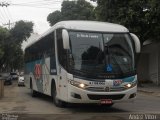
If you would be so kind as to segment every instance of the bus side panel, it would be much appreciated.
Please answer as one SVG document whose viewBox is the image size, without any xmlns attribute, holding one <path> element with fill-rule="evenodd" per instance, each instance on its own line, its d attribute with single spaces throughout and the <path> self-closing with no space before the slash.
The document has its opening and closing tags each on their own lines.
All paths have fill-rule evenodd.
<svg viewBox="0 0 160 120">
<path fill-rule="evenodd" d="M 44 59 L 44 63 L 42 65 L 41 63 L 42 69 L 42 74 L 43 88 L 43 93 L 46 94 L 50 95 L 49 92 L 50 94 L 49 87 L 51 83 L 50 80 L 51 82 L 50 77 L 50 66 L 49 68 L 50 64 L 50 58 L 49 57 Z"/>
<path fill-rule="evenodd" d="M 26 73 L 28 77 L 27 76 L 26 82 L 30 89 L 30 85 L 32 84 L 32 86 L 33 90 L 43 93 L 42 87 L 43 83 L 41 73 L 40 69 L 41 71 L 41 68 L 40 68 L 43 61 L 41 58 L 40 60 L 36 60 L 32 62 L 26 63 Z M 32 83 L 29 82 L 32 81 Z M 38 71 L 40 72 L 37 72 Z"/>
<path fill-rule="evenodd" d="M 32 81 L 32 85 L 33 89 L 39 92 L 49 95 L 51 95 L 51 82 L 52 80 L 56 80 L 57 78 L 56 76 L 57 72 L 56 67 L 54 62 L 56 61 L 52 59 L 49 58 L 51 57 L 46 57 L 48 58 L 42 58 L 44 59 L 37 60 L 33 62 L 27 63 L 25 66 L 26 71 L 25 80 L 25 84 L 29 89 L 30 87 L 30 78 Z M 49 64 L 52 62 L 53 65 Z M 53 61 L 50 61 L 51 60 Z"/>
<path fill-rule="evenodd" d="M 48 57 L 50 58 L 46 58 L 44 62 L 44 64 L 42 64 L 42 72 L 43 86 L 43 93 L 51 96 L 51 88 L 52 80 L 56 80 L 57 78 L 56 74 L 57 74 L 56 66 L 54 65 L 57 63 L 54 63 L 55 61 L 53 57 Z"/>
</svg>

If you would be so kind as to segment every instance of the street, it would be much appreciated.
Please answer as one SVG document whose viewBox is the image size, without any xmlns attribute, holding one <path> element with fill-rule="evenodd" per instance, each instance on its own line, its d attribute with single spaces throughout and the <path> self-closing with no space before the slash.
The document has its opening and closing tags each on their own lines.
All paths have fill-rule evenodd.
<svg viewBox="0 0 160 120">
<path fill-rule="evenodd" d="M 9 86 L 5 86 L 5 94 L 4 98 L 0 99 L 0 113 L 16 114 L 20 114 L 20 118 L 27 120 L 28 117 L 34 119 L 38 117 L 38 119 L 42 118 L 49 119 L 54 117 L 56 119 L 79 119 L 81 120 L 86 119 L 88 120 L 93 118 L 97 120 L 101 119 L 102 120 L 106 118 L 106 117 L 115 120 L 125 119 L 129 119 L 129 115 L 136 114 L 140 115 L 149 114 L 159 114 L 159 115 L 156 116 L 156 120 L 160 119 L 159 116 L 160 115 L 160 97 L 156 97 L 140 93 L 139 92 L 136 101 L 133 103 L 122 103 L 116 104 L 109 108 L 103 106 L 95 105 L 70 105 L 66 108 L 57 108 L 52 102 L 52 98 L 45 95 L 40 94 L 36 97 L 31 97 L 30 90 L 25 87 L 18 87 L 16 81 L 14 81 L 13 85 Z"/>
<path fill-rule="evenodd" d="M 0 120 L 160 120 L 160 21 L 160 0 L 0 0 Z M 25 85 L 32 89 L 20 85 Z M 65 101 L 72 102 L 67 104 Z"/>
</svg>

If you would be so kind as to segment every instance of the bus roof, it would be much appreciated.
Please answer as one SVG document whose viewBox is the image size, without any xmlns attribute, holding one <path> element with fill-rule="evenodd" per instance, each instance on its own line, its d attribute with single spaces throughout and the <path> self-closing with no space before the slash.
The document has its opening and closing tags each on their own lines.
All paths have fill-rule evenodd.
<svg viewBox="0 0 160 120">
<path fill-rule="evenodd" d="M 41 38 L 47 35 L 52 32 L 56 29 L 59 28 L 63 28 L 72 30 L 87 31 L 103 32 L 119 32 L 117 33 L 129 32 L 128 29 L 121 25 L 117 24 L 110 23 L 106 22 L 92 21 L 85 21 L 75 20 L 71 20 L 69 21 L 62 21 L 57 23 L 53 26 L 47 31 L 39 37 L 34 41 L 27 46 L 26 48 L 27 48 L 36 42 Z"/>
<path fill-rule="evenodd" d="M 79 30 L 88 31 L 93 31 L 108 32 L 128 32 L 127 28 L 124 27 L 124 26 L 116 24 L 104 22 L 94 21 L 80 21 L 76 20 L 78 21 L 65 21 L 59 22 L 56 24 L 54 25 L 58 27 L 59 26 L 63 27 L 67 29 Z"/>
</svg>

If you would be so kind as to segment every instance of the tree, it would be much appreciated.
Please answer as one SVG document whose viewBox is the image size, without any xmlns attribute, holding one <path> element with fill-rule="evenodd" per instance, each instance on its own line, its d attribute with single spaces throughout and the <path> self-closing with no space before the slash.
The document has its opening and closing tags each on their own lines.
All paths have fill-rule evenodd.
<svg viewBox="0 0 160 120">
<path fill-rule="evenodd" d="M 121 24 L 125 26 L 132 32 L 139 36 L 142 44 L 145 40 L 151 39 L 156 41 L 160 39 L 160 22 L 159 24 L 160 18 L 160 5 L 159 7 L 160 1 L 156 0 L 97 0 L 96 14 L 97 20 L 111 22 Z"/>
<path fill-rule="evenodd" d="M 98 0 L 97 3 L 98 5 L 96 9 L 96 15 L 98 20 L 110 22 L 121 24 L 125 26 L 132 32 L 139 36 L 142 44 L 148 38 L 146 35 L 148 32 L 148 21 L 146 17 L 146 16 L 148 13 L 148 11 L 144 11 L 148 9 L 149 9 L 148 2 L 150 0 Z"/>
<path fill-rule="evenodd" d="M 10 35 L 8 30 L 4 28 L 0 27 L 0 58 L 1 60 L 4 54 L 4 45 L 6 41 L 9 37 Z"/>
<path fill-rule="evenodd" d="M 159 4 L 160 6 L 160 1 L 158 0 L 150 0 L 149 3 L 149 8 L 151 9 L 147 9 L 146 20 L 147 18 L 148 26 L 150 26 L 146 29 L 148 29 L 147 35 L 146 33 L 147 38 L 151 39 L 155 41 L 159 41 L 160 39 L 160 21 L 159 23 L 160 19 L 160 8 Z"/>
<path fill-rule="evenodd" d="M 34 23 L 30 22 L 23 21 L 22 20 L 17 22 L 16 23 L 15 27 L 10 30 L 11 36 L 12 36 L 12 40 L 17 43 L 22 43 L 24 39 L 25 41 L 30 35 L 30 34 L 33 30 L 33 24 Z"/>
<path fill-rule="evenodd" d="M 94 8 L 90 3 L 85 1 L 86 0 L 79 0 L 77 1 L 63 1 L 62 5 L 61 12 L 60 11 L 56 11 L 52 13 L 49 14 L 47 18 L 47 21 L 51 24 L 49 25 L 54 25 L 55 23 L 60 21 L 63 20 L 95 20 Z"/>
<path fill-rule="evenodd" d="M 51 26 L 60 21 L 62 18 L 61 12 L 57 10 L 57 11 L 54 12 L 49 14 L 47 18 L 47 20 L 50 24 Z"/>
<path fill-rule="evenodd" d="M 0 70 L 7 70 L 18 69 L 22 67 L 23 65 L 23 53 L 21 49 L 21 45 L 22 41 L 27 39 L 30 35 L 33 30 L 33 23 L 31 22 L 19 21 L 18 23 L 17 21 L 15 27 L 10 30 L 10 31 L 4 28 L 0 27 Z"/>
<path fill-rule="evenodd" d="M 79 1 L 74 2 L 76 1 L 64 1 L 62 4 L 62 9 L 61 7 L 62 15 L 64 20 L 91 20 L 95 19 L 94 13 L 93 9 L 94 11 L 94 8 L 90 3 L 85 1 L 86 0 L 77 0 Z"/>
</svg>

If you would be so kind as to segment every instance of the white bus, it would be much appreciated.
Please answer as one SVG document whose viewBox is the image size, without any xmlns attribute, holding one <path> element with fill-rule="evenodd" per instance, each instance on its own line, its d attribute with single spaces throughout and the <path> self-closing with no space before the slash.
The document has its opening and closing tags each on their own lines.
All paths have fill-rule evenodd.
<svg viewBox="0 0 160 120">
<path fill-rule="evenodd" d="M 55 105 L 61 107 L 68 103 L 94 103 L 112 105 L 115 103 L 120 102 L 132 101 L 135 99 L 137 90 L 137 77 L 135 67 L 135 53 L 140 53 L 140 42 L 137 36 L 131 33 L 123 26 L 115 24 L 103 22 L 89 21 L 63 21 L 56 24 L 50 29 L 40 37 L 31 44 L 26 47 L 25 52 L 25 85 L 31 89 L 32 96 L 35 96 L 37 92 L 39 92 L 51 96 Z"/>
</svg>

